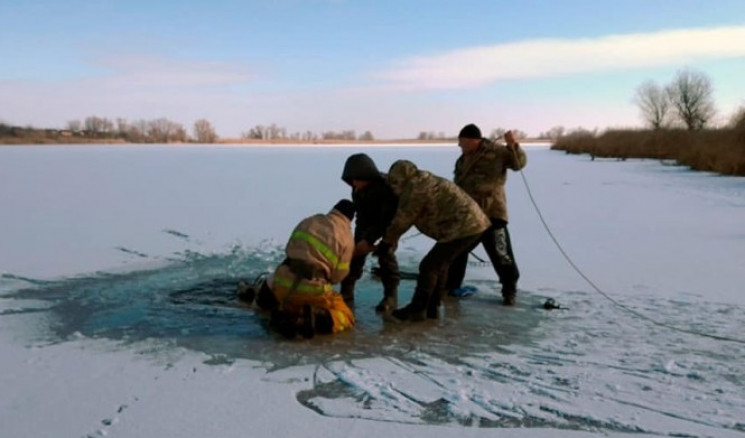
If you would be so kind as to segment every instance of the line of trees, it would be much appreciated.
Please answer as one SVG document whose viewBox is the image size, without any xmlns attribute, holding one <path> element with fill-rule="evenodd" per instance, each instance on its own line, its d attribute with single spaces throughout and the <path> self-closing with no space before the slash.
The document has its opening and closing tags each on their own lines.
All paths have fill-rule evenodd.
<svg viewBox="0 0 745 438">
<path fill-rule="evenodd" d="M 4 138 L 3 143 L 13 142 L 28 143 L 69 143 L 77 140 L 87 142 L 97 141 L 143 143 L 180 143 L 193 142 L 206 144 L 217 142 L 219 138 L 212 123 L 205 119 L 195 121 L 189 134 L 182 124 L 163 118 L 148 120 L 141 119 L 131 122 L 123 118 L 110 119 L 105 117 L 91 116 L 81 120 L 77 119 L 68 121 L 64 129 L 39 129 L 31 127 L 18 127 L 0 123 L 3 128 L 0 132 L 0 137 Z M 353 130 L 325 131 L 317 132 L 309 131 L 289 133 L 286 128 L 273 123 L 268 125 L 256 125 L 241 133 L 240 138 L 244 140 L 286 140 L 296 142 L 341 141 L 374 141 L 375 137 L 371 131 L 367 130 L 360 134 Z M 421 131 L 416 140 L 431 141 L 443 140 L 452 141 L 456 138 L 455 134 L 447 135 L 443 132 Z M 488 137 L 494 139 L 502 138 L 507 129 L 499 127 L 489 131 Z M 564 131 L 564 127 L 555 127 L 546 134 L 552 136 L 543 138 L 559 138 Z M 522 130 L 512 129 L 518 140 L 525 140 L 529 136 Z"/>
<path fill-rule="evenodd" d="M 273 123 L 269 125 L 257 125 L 241 133 L 241 138 L 248 140 L 282 140 L 305 141 L 311 142 L 322 140 L 334 140 L 353 141 L 357 140 L 364 141 L 373 141 L 375 138 L 371 131 L 366 131 L 358 136 L 355 130 L 328 131 L 324 131 L 317 133 L 311 131 L 299 132 L 288 134 L 287 129 Z"/>
<path fill-rule="evenodd" d="M 565 126 L 554 126 L 547 131 L 539 133 L 538 138 L 541 139 L 545 139 L 555 141 L 563 136 L 567 132 Z"/>
<path fill-rule="evenodd" d="M 218 137 L 212 124 L 205 119 L 199 119 L 194 123 L 191 137 L 182 124 L 163 118 L 130 122 L 122 118 L 118 118 L 113 121 L 107 118 L 95 116 L 90 116 L 82 120 L 72 120 L 67 123 L 67 129 L 70 133 L 90 138 L 116 138 L 135 143 L 161 143 L 184 142 L 214 143 Z"/>
<path fill-rule="evenodd" d="M 125 119 L 118 118 L 114 121 L 103 117 L 91 116 L 82 120 L 72 120 L 67 123 L 67 130 L 73 133 L 80 133 L 87 137 L 98 138 L 120 138 L 128 142 L 141 143 L 163 143 L 182 142 L 215 143 L 219 138 L 212 124 L 206 119 L 197 120 L 194 124 L 190 136 L 181 124 L 162 118 L 130 122 Z M 276 140 L 311 141 L 326 140 L 355 141 L 374 141 L 374 136 L 369 130 L 359 135 L 353 130 L 331 131 L 325 131 L 318 133 L 310 131 L 288 134 L 287 129 L 273 123 L 269 125 L 256 125 L 241 134 L 241 138 L 247 140 Z"/>
<path fill-rule="evenodd" d="M 455 140 L 456 135 L 447 135 L 443 132 L 421 131 L 416 139 L 421 140 Z M 499 139 L 509 130 L 501 127 L 493 129 L 489 132 L 488 138 L 495 139 Z M 518 129 L 512 129 L 513 133 L 518 140 L 525 140 L 528 136 L 525 132 Z"/>
</svg>

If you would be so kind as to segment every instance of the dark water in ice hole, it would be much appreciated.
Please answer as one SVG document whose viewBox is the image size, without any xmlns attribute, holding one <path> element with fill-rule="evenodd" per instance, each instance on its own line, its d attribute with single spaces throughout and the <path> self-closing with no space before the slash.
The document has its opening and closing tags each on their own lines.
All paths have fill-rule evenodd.
<svg viewBox="0 0 745 438">
<path fill-rule="evenodd" d="M 397 323 L 383 320 L 373 309 L 382 296 L 382 285 L 367 273 L 358 283 L 354 307 L 357 323 L 354 330 L 332 336 L 318 336 L 310 340 L 287 341 L 266 328 L 266 315 L 245 305 L 234 297 L 238 279 L 251 279 L 258 273 L 271 270 L 282 258 L 281 251 L 275 251 L 235 252 L 227 254 L 206 256 L 194 253 L 165 267 L 118 274 L 107 273 L 50 281 L 29 280 L 34 286 L 16 291 L 5 297 L 48 301 L 51 307 L 40 311 L 51 313 L 51 342 L 61 342 L 79 333 L 85 336 L 123 341 L 159 340 L 211 355 L 216 362 L 228 362 L 238 357 L 268 362 L 279 368 L 337 358 L 342 360 L 381 355 L 401 356 L 415 350 L 434 355 L 445 360 L 455 359 L 467 352 L 494 351 L 499 345 L 530 342 L 532 328 L 537 326 L 544 311 L 540 307 L 543 298 L 522 292 L 517 308 L 503 308 L 498 292 L 499 284 L 495 281 L 469 282 L 481 288 L 476 295 L 461 299 L 449 298 L 445 304 L 442 319 L 414 323 Z M 399 306 L 409 302 L 415 281 L 402 280 L 399 294 Z M 416 272 L 416 260 L 401 260 L 402 270 Z M 366 270 L 374 266 L 375 260 L 370 258 Z"/>
</svg>

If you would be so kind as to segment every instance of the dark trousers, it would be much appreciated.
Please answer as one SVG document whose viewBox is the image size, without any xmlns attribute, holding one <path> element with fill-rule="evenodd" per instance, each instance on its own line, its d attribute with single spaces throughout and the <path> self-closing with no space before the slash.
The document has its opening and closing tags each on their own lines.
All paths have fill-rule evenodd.
<svg viewBox="0 0 745 438">
<path fill-rule="evenodd" d="M 276 298 L 274 294 L 267 284 L 269 282 L 263 282 L 262 286 L 258 292 L 257 290 L 256 303 L 260 308 L 264 310 L 271 311 L 275 310 L 279 308 L 279 302 Z"/>
<path fill-rule="evenodd" d="M 377 256 L 380 269 L 380 278 L 383 285 L 383 292 L 385 298 L 390 297 L 397 298 L 397 292 L 400 281 L 400 273 L 396 255 L 392 252 Z M 355 283 L 362 277 L 365 263 L 367 258 L 367 254 L 356 256 L 351 260 L 349 274 L 345 277 L 341 284 L 341 292 L 342 296 L 346 302 L 354 301 Z"/>
<path fill-rule="evenodd" d="M 514 256 L 511 241 L 506 222 L 499 219 L 491 219 L 491 225 L 471 247 L 456 258 L 451 265 L 448 276 L 447 290 L 453 290 L 461 287 L 466 271 L 469 253 L 481 243 L 485 250 L 502 286 L 502 295 L 515 294 L 517 282 L 520 275 Z"/>
<path fill-rule="evenodd" d="M 481 236 L 477 234 L 447 242 L 437 242 L 420 262 L 415 291 L 410 305 L 411 311 L 421 311 L 426 309 L 428 317 L 435 317 L 443 297 L 448 292 L 446 288 L 449 268 L 452 262 L 459 256 L 475 245 Z"/>
</svg>

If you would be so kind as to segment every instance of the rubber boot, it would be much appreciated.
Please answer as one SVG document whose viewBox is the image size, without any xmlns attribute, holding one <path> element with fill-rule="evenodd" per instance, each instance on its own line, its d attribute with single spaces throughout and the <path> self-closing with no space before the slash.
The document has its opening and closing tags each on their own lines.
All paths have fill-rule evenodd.
<svg viewBox="0 0 745 438">
<path fill-rule="evenodd" d="M 391 311 L 391 316 L 396 319 L 400 321 L 423 321 L 426 316 L 426 311 L 423 309 L 417 309 L 412 307 L 412 303 L 402 308 Z"/>
<path fill-rule="evenodd" d="M 503 286 L 501 293 L 503 298 L 503 305 L 508 306 L 514 306 L 516 303 L 516 286 Z"/>
<path fill-rule="evenodd" d="M 395 282 L 395 284 L 390 284 L 384 285 L 384 296 L 380 303 L 375 307 L 375 311 L 381 313 L 388 313 L 397 308 L 397 296 L 398 282 Z"/>
<path fill-rule="evenodd" d="M 388 313 L 392 311 L 397 308 L 397 301 L 396 297 L 390 296 L 385 296 L 379 303 L 375 308 L 375 311 L 381 313 Z"/>
</svg>

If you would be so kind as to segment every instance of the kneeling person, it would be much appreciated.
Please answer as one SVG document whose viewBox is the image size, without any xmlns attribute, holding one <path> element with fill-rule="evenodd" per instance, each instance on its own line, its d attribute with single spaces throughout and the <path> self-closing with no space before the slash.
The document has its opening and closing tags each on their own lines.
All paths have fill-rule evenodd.
<svg viewBox="0 0 745 438">
<path fill-rule="evenodd" d="M 250 287 L 244 284 L 239 285 L 239 294 L 244 301 L 253 301 L 255 295 L 257 305 L 262 309 L 272 311 L 269 325 L 290 339 L 298 334 L 309 338 L 316 334 L 337 333 L 355 326 L 354 314 L 345 303 L 341 295 L 332 289 L 332 285 L 340 282 L 347 276 L 355 245 L 350 224 L 354 216 L 354 204 L 347 199 L 338 202 L 328 214 L 317 214 L 302 220 L 293 231 L 285 249 L 286 258 L 275 270 L 272 276 Z"/>
</svg>

